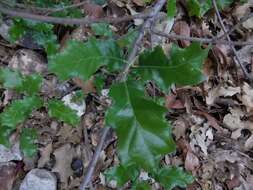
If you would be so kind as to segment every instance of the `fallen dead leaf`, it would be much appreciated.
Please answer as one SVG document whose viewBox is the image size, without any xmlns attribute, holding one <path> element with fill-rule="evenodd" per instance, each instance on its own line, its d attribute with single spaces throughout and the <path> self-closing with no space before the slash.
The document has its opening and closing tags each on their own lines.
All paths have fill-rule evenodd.
<svg viewBox="0 0 253 190">
<path fill-rule="evenodd" d="M 75 149 L 69 144 L 65 144 L 54 151 L 55 161 L 55 165 L 52 170 L 53 172 L 57 172 L 59 174 L 61 182 L 67 185 L 68 183 L 68 178 L 73 175 L 73 170 L 71 169 L 71 165 L 72 161 L 75 156 Z"/>
<path fill-rule="evenodd" d="M 49 161 L 50 161 L 50 156 L 52 152 L 52 142 L 50 142 L 50 143 L 45 146 L 46 147 L 40 148 L 40 157 L 38 161 L 38 168 L 43 168 L 45 164 Z"/>
<path fill-rule="evenodd" d="M 194 172 L 200 165 L 198 157 L 191 151 L 188 151 L 186 155 L 185 162 L 185 164 L 184 165 L 186 170 L 189 171 Z"/>
<path fill-rule="evenodd" d="M 188 37 L 190 37 L 190 28 L 188 24 L 184 21 L 179 21 L 178 23 L 177 21 L 173 27 L 174 32 L 178 35 L 182 35 Z M 186 47 L 190 45 L 191 43 L 190 41 L 182 40 L 179 41 L 182 47 Z"/>
</svg>

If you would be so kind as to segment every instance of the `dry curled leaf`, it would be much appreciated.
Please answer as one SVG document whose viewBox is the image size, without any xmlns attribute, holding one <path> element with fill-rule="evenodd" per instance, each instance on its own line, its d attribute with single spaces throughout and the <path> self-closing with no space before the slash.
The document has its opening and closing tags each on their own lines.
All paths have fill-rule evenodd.
<svg viewBox="0 0 253 190">
<path fill-rule="evenodd" d="M 75 150 L 70 144 L 66 144 L 62 146 L 55 150 L 53 154 L 54 154 L 56 162 L 55 165 L 52 170 L 53 172 L 57 172 L 59 174 L 61 182 L 67 184 L 68 182 L 68 178 L 73 175 L 73 170 L 71 169 L 71 165 L 72 161 L 75 156 Z"/>
</svg>

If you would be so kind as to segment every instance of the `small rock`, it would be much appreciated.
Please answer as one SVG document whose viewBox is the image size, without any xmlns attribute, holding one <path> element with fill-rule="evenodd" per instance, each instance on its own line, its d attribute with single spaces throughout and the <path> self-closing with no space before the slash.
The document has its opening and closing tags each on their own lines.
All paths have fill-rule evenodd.
<svg viewBox="0 0 253 190">
<path fill-rule="evenodd" d="M 22 74 L 26 75 L 34 73 L 42 73 L 46 72 L 47 68 L 46 60 L 39 54 L 36 52 L 31 50 L 25 49 L 19 49 L 14 55 L 10 61 L 9 66 L 10 68 L 19 70 Z"/>
<path fill-rule="evenodd" d="M 44 169 L 33 169 L 28 173 L 21 184 L 20 189 L 18 190 L 56 190 L 57 188 L 57 180 L 54 174 Z"/>
<path fill-rule="evenodd" d="M 62 100 L 66 106 L 70 107 L 71 109 L 76 111 L 78 116 L 80 117 L 85 113 L 86 105 L 84 98 L 79 99 L 75 101 L 75 95 L 76 96 L 78 96 L 77 92 L 73 92 L 63 97 Z M 76 97 L 77 98 L 79 97 Z"/>
<path fill-rule="evenodd" d="M 0 163 L 3 162 L 8 162 L 14 160 L 18 161 L 21 160 L 22 160 L 22 155 L 19 148 L 19 143 L 17 143 L 14 145 L 9 149 L 4 146 L 0 144 Z"/>
</svg>

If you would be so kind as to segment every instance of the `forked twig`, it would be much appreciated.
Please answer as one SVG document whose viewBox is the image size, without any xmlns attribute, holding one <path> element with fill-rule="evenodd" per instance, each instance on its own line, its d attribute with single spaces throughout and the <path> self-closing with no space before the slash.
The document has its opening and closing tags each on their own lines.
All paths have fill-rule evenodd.
<svg viewBox="0 0 253 190">
<path fill-rule="evenodd" d="M 215 11 L 216 14 L 219 22 L 224 33 L 225 35 L 226 33 L 226 37 L 229 43 L 229 45 L 234 54 L 234 55 L 233 59 L 236 64 L 237 61 L 240 66 L 246 78 L 252 83 L 252 78 L 250 74 L 248 73 L 246 68 L 241 61 L 233 45 L 232 44 L 231 40 L 228 34 L 227 33 L 225 26 L 223 22 L 217 6 L 216 1 L 217 0 L 212 0 L 212 1 Z"/>
<path fill-rule="evenodd" d="M 124 81 L 126 78 L 130 68 L 132 65 L 136 56 L 139 52 L 139 47 L 143 39 L 146 28 L 150 25 L 163 6 L 166 2 L 166 0 L 159 0 L 152 9 L 149 14 L 149 19 L 145 20 L 139 32 L 139 34 L 133 46 L 132 50 L 128 56 L 128 63 L 118 78 L 118 81 Z M 84 189 L 88 187 L 88 185 L 91 180 L 94 170 L 95 167 L 102 149 L 105 139 L 108 133 L 110 128 L 109 127 L 105 127 L 102 133 L 102 137 L 93 157 L 88 167 L 87 172 L 82 183 L 80 187 L 80 190 L 86 190 Z"/>
</svg>

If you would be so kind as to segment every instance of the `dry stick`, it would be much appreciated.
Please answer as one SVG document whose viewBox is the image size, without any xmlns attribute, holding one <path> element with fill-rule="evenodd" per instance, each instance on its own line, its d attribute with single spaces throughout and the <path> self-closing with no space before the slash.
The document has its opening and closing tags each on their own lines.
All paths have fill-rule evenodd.
<svg viewBox="0 0 253 190">
<path fill-rule="evenodd" d="M 217 16 L 220 24 L 223 31 L 226 35 L 226 37 L 229 43 L 229 45 L 233 52 L 235 56 L 236 57 L 233 57 L 234 62 L 236 63 L 236 61 L 238 62 L 246 78 L 251 82 L 252 82 L 252 78 L 247 71 L 247 70 L 243 64 L 244 63 L 241 63 L 240 59 L 233 45 L 232 44 L 231 40 L 228 34 L 227 33 L 226 29 L 221 17 L 220 13 L 219 13 L 217 5 L 215 0 L 212 0 L 213 5 Z"/>
<path fill-rule="evenodd" d="M 126 78 L 130 68 L 132 65 L 136 56 L 139 52 L 139 47 L 142 40 L 144 36 L 145 29 L 150 25 L 153 20 L 162 8 L 163 6 L 166 2 L 166 0 L 159 0 L 152 9 L 149 14 L 149 18 L 146 20 L 145 21 L 139 32 L 139 34 L 128 57 L 128 63 L 122 72 L 122 73 L 118 79 L 118 81 L 124 81 Z M 80 187 L 80 190 L 85 190 L 85 188 L 87 188 L 89 183 L 91 180 L 94 170 L 100 154 L 102 150 L 103 145 L 106 137 L 108 133 L 110 128 L 109 127 L 105 127 L 102 133 L 102 137 L 93 157 L 91 162 L 90 163 L 83 181 Z"/>
<path fill-rule="evenodd" d="M 49 12 L 45 15 L 47 15 L 58 12 L 68 9 L 75 8 L 82 6 L 87 3 L 87 1 L 83 1 L 83 2 L 78 3 L 62 7 L 53 9 L 48 11 Z"/>
<path fill-rule="evenodd" d="M 103 147 L 103 145 L 106 139 L 107 134 L 108 134 L 110 129 L 109 127 L 105 127 L 104 129 L 103 127 L 102 135 L 99 143 L 96 148 L 95 152 L 91 160 L 87 169 L 87 173 L 86 173 L 84 178 L 80 187 L 80 190 L 85 190 L 88 186 L 88 185 L 91 181 L 91 179 L 95 169 L 97 163 L 101 152 Z"/>
<path fill-rule="evenodd" d="M 230 34 L 235 30 L 244 22 L 253 17 L 253 13 L 251 13 L 247 15 L 240 19 L 237 23 L 238 24 L 236 24 L 228 31 L 220 36 L 216 38 L 214 38 L 218 40 L 223 38 Z"/>
<path fill-rule="evenodd" d="M 130 68 L 133 64 L 136 56 L 139 52 L 139 48 L 141 43 L 144 36 L 145 30 L 148 28 L 150 28 L 150 26 L 159 12 L 162 8 L 166 2 L 166 0 L 159 0 L 153 8 L 150 13 L 150 18 L 147 19 L 142 26 L 139 32 L 139 34 L 134 44 L 131 52 L 128 57 L 128 63 L 125 67 L 120 75 L 119 74 L 118 81 L 124 81 L 126 78 Z"/>
<path fill-rule="evenodd" d="M 150 13 L 143 13 L 121 17 L 113 18 L 115 17 L 95 18 L 64 18 L 48 16 L 39 15 L 25 12 L 19 9 L 11 9 L 1 6 L 0 7 L 0 12 L 4 14 L 8 15 L 12 17 L 19 17 L 32 20 L 45 22 L 50 23 L 68 25 L 89 25 L 95 23 L 99 23 L 103 22 L 110 23 L 118 23 L 132 20 L 137 19 L 142 19 L 150 17 Z"/>
<path fill-rule="evenodd" d="M 237 41 L 233 41 L 229 42 L 229 41 L 213 38 L 205 38 L 191 37 L 180 35 L 172 34 L 168 34 L 164 32 L 162 32 L 153 28 L 151 28 L 151 32 L 154 34 L 171 39 L 182 40 L 194 41 L 203 43 L 214 44 L 225 44 L 229 45 L 230 44 L 240 46 L 249 45 L 253 45 L 253 41 L 252 41 L 246 42 L 248 41 L 243 42 Z"/>
</svg>

